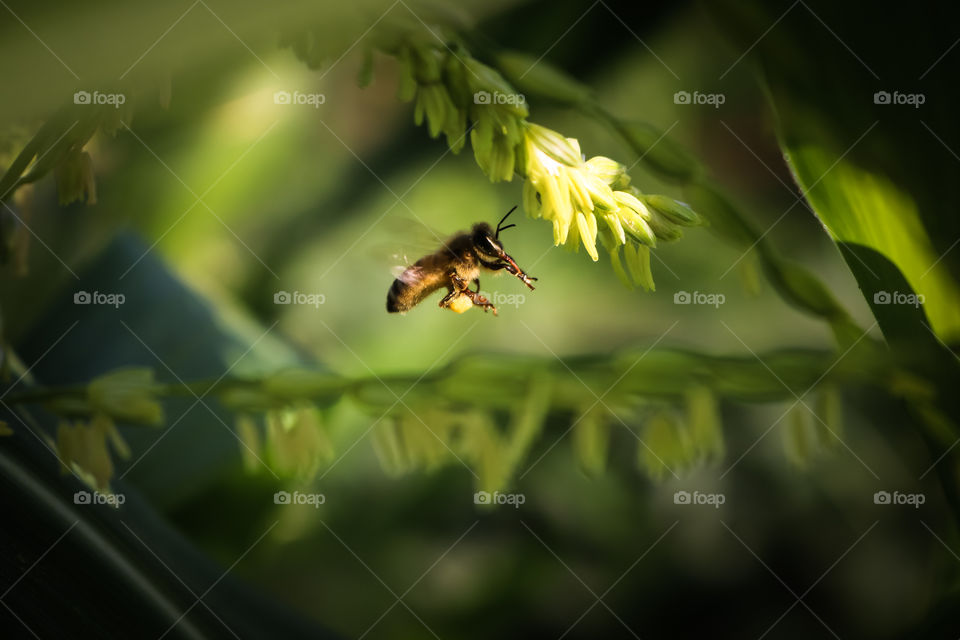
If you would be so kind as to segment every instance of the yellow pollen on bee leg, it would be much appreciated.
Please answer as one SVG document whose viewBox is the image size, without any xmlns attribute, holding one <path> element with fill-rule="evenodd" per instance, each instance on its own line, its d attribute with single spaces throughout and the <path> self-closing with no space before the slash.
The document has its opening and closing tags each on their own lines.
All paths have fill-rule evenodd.
<svg viewBox="0 0 960 640">
<path fill-rule="evenodd" d="M 460 294 L 449 302 L 448 308 L 456 313 L 461 314 L 470 309 L 473 305 L 473 303 L 469 297 L 464 294 Z"/>
</svg>

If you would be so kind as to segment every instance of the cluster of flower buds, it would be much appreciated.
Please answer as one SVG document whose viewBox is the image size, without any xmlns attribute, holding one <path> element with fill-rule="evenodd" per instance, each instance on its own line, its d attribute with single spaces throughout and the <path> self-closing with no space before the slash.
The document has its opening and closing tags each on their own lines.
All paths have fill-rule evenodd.
<svg viewBox="0 0 960 640">
<path fill-rule="evenodd" d="M 397 57 L 400 62 L 399 98 L 404 101 L 415 100 L 414 114 L 416 125 L 426 122 L 431 138 L 444 132 L 450 149 L 457 154 L 463 147 L 467 138 L 468 121 L 472 124 L 469 133 L 476 160 L 491 181 L 511 181 L 516 169 L 516 150 L 522 139 L 524 121 L 528 114 L 524 98 L 515 92 L 497 71 L 473 58 L 462 49 L 458 52 L 439 47 L 437 42 L 410 38 L 397 47 Z"/>
<path fill-rule="evenodd" d="M 276 475 L 309 480 L 323 464 L 333 460 L 334 450 L 322 412 L 341 398 L 345 387 L 344 379 L 324 372 L 301 368 L 291 368 L 278 371 L 259 380 L 248 380 L 217 393 L 217 397 L 223 404 L 239 413 L 235 431 L 243 445 L 242 452 L 245 467 L 250 471 L 257 471 L 265 467 Z"/>
<path fill-rule="evenodd" d="M 643 429 L 643 445 L 637 449 L 639 466 L 654 480 L 661 480 L 668 474 L 675 475 L 687 471 L 707 461 L 722 459 L 725 449 L 719 403 L 716 391 L 704 385 L 696 385 L 686 390 L 686 410 L 681 412 L 671 408 L 664 407 L 657 409 L 646 419 Z"/>
<path fill-rule="evenodd" d="M 600 155 L 586 160 L 581 154 L 578 141 L 532 123 L 525 123 L 522 153 L 527 182 L 524 186 L 524 207 L 529 215 L 550 220 L 554 227 L 554 243 L 576 250 L 581 243 L 594 261 L 598 260 L 597 241 L 608 251 L 616 273 L 628 287 L 634 282 L 650 291 L 654 286 L 649 264 L 649 249 L 655 247 L 658 241 L 676 240 L 682 236 L 682 227 L 702 224 L 701 218 L 687 206 L 664 195 L 645 195 L 631 185 L 624 165 Z M 627 267 L 625 271 L 620 258 L 621 247 Z"/>
<path fill-rule="evenodd" d="M 163 409 L 158 399 L 159 387 L 150 368 L 133 367 L 115 370 L 94 379 L 87 385 L 87 400 L 93 412 L 106 415 L 114 419 L 128 422 L 152 425 L 161 425 L 164 419 Z"/>
<path fill-rule="evenodd" d="M 89 153 L 77 147 L 68 151 L 60 164 L 54 168 L 59 204 L 66 205 L 79 200 L 89 205 L 96 204 L 96 184 L 92 159 Z"/>
<path fill-rule="evenodd" d="M 84 396 L 78 397 L 68 396 L 52 403 L 51 408 L 58 413 L 86 417 L 75 420 L 64 420 L 58 427 L 56 441 L 57 454 L 66 472 L 74 473 L 94 490 L 110 493 L 109 485 L 114 469 L 107 443 L 122 458 L 130 457 L 130 449 L 116 428 L 116 421 L 150 425 L 160 425 L 165 415 L 157 397 L 159 389 L 149 368 L 125 368 L 110 372 L 92 380 L 86 387 Z"/>
<path fill-rule="evenodd" d="M 581 243 L 594 261 L 598 260 L 597 240 L 609 254 L 616 274 L 629 288 L 636 284 L 648 290 L 655 288 L 650 268 L 650 250 L 660 241 L 670 241 L 682 237 L 682 227 L 702 224 L 701 218 L 687 206 L 663 195 L 646 195 L 631 185 L 624 165 L 603 156 L 584 159 L 577 140 L 527 121 L 527 102 L 498 71 L 474 59 L 461 48 L 455 50 L 440 46 L 436 39 L 412 35 L 400 41 L 395 50 L 401 64 L 400 99 L 415 100 L 414 118 L 418 125 L 425 121 L 432 138 L 444 133 L 451 150 L 456 153 L 463 149 L 468 129 L 476 161 L 491 181 L 510 181 L 516 173 L 526 179 L 523 192 L 524 207 L 528 215 L 553 222 L 554 243 L 577 251 Z"/>
</svg>

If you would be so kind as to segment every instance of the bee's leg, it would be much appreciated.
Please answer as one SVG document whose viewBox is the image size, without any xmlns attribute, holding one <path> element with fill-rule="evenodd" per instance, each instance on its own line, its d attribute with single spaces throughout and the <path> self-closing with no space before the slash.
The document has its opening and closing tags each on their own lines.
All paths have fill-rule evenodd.
<svg viewBox="0 0 960 640">
<path fill-rule="evenodd" d="M 475 292 L 469 292 L 474 296 L 470 299 L 476 304 L 483 307 L 486 312 L 487 307 L 493 310 L 494 315 L 498 315 L 496 307 L 485 297 L 480 294 L 480 283 L 479 278 L 475 278 L 474 281 L 477 287 Z"/>
<path fill-rule="evenodd" d="M 515 276 L 533 291 L 535 289 L 531 283 L 531 281 L 535 281 L 539 278 L 529 276 L 512 263 L 507 261 L 503 261 L 490 265 L 486 265 L 486 268 L 493 270 L 505 269 L 509 273 Z"/>
<path fill-rule="evenodd" d="M 467 294 L 471 293 L 466 282 L 457 274 L 455 270 L 450 270 L 447 275 L 451 282 L 447 286 L 448 294 L 441 299 L 439 303 L 439 307 L 447 307 L 452 300 L 462 294 Z M 473 301 L 473 297 L 470 295 L 471 301 Z"/>
<path fill-rule="evenodd" d="M 469 288 L 469 283 L 461 278 L 455 271 L 451 271 L 449 275 L 454 288 L 452 292 L 443 300 L 452 299 L 456 295 L 461 294 L 466 295 L 475 305 L 483 308 L 485 312 L 489 309 L 493 311 L 494 315 L 498 315 L 496 307 L 487 299 L 483 296 L 479 294 L 479 279 L 474 279 L 477 283 L 477 291 L 474 291 Z"/>
<path fill-rule="evenodd" d="M 439 305 L 442 309 L 443 308 L 447 307 L 452 300 L 458 295 L 460 294 L 460 291 L 452 285 L 447 285 L 448 293 L 440 300 Z"/>
<path fill-rule="evenodd" d="M 498 315 L 497 308 L 485 297 L 468 289 L 463 292 L 471 298 L 471 300 L 475 305 L 483 308 L 485 313 L 488 309 L 492 310 L 494 315 Z"/>
</svg>

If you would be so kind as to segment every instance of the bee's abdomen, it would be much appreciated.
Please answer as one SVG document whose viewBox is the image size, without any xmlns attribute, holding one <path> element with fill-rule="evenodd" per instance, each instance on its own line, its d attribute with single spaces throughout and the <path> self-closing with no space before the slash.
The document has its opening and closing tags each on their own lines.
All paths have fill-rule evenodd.
<svg viewBox="0 0 960 640">
<path fill-rule="evenodd" d="M 433 256 L 427 256 L 408 268 L 392 283 L 387 296 L 387 311 L 392 313 L 397 312 L 406 312 L 418 304 L 426 297 L 449 282 L 443 269 L 431 268 Z"/>
<path fill-rule="evenodd" d="M 410 296 L 404 295 L 409 286 L 400 280 L 395 278 L 388 292 L 386 306 L 388 312 L 393 313 L 407 311 L 413 305 L 409 305 L 407 301 Z"/>
</svg>

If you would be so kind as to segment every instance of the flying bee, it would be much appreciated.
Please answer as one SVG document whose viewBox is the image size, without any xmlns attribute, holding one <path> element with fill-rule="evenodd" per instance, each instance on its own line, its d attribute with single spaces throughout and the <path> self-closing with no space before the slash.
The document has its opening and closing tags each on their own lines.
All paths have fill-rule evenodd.
<svg viewBox="0 0 960 640">
<path fill-rule="evenodd" d="M 439 250 L 425 256 L 406 268 L 392 284 L 388 292 L 386 307 L 389 313 L 408 311 L 436 290 L 446 286 L 448 293 L 439 301 L 439 306 L 462 313 L 475 304 L 497 315 L 497 309 L 488 299 L 480 294 L 479 274 L 483 270 L 492 271 L 505 270 L 516 277 L 533 291 L 536 278 L 528 276 L 505 251 L 498 237 L 501 232 L 517 225 L 502 225 L 517 207 L 513 207 L 499 222 L 495 231 L 486 223 L 476 223 L 470 231 L 459 232 L 448 239 Z M 469 289 L 470 283 L 476 283 L 476 291 Z"/>
</svg>

